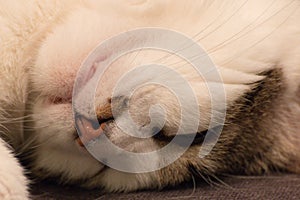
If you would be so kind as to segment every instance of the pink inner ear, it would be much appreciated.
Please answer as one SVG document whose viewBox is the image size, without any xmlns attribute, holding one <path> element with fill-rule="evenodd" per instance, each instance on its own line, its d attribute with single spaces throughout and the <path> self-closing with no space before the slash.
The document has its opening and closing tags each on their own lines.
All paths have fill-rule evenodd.
<svg viewBox="0 0 300 200">
<path fill-rule="evenodd" d="M 95 61 L 91 67 L 89 69 L 88 73 L 86 74 L 86 78 L 85 78 L 83 83 L 85 84 L 93 77 L 97 70 L 97 68 L 101 62 L 103 62 L 109 57 L 105 55 L 101 55 L 103 56 L 99 56 Z"/>
</svg>

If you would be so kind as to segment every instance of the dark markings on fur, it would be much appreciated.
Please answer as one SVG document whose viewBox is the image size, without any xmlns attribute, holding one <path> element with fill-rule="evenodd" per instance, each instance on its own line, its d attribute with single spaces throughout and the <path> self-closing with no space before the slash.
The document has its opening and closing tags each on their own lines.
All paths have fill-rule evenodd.
<svg viewBox="0 0 300 200">
<path fill-rule="evenodd" d="M 237 174 L 261 174 L 276 170 L 281 170 L 273 161 L 269 155 L 272 150 L 273 145 L 275 145 L 277 137 L 273 134 L 268 132 L 268 126 L 271 124 L 265 124 L 265 119 L 272 119 L 275 105 L 280 101 L 280 94 L 284 89 L 282 77 L 282 73 L 280 69 L 276 69 L 263 73 L 266 78 L 259 82 L 254 84 L 253 89 L 232 105 L 228 112 L 227 122 L 224 128 L 224 132 L 221 137 L 219 142 L 224 146 L 226 144 L 227 151 L 223 158 L 223 164 L 227 169 L 224 171 Z"/>
<path fill-rule="evenodd" d="M 268 173 L 272 171 L 279 171 L 283 169 L 284 163 L 275 163 L 272 148 L 275 144 L 277 139 L 276 135 L 268 133 L 268 124 L 264 124 L 266 119 L 272 119 L 274 114 L 274 106 L 281 101 L 280 94 L 285 90 L 284 82 L 281 70 L 277 68 L 262 74 L 266 77 L 257 83 L 253 83 L 252 89 L 231 105 L 227 111 L 226 123 L 224 127 L 221 135 L 217 143 L 209 155 L 202 159 L 198 156 L 200 145 L 191 146 L 189 150 L 178 160 L 164 169 L 159 171 L 160 177 L 178 176 L 178 180 L 172 180 L 163 178 L 159 179 L 163 186 L 166 184 L 173 185 L 177 184 L 181 180 L 187 179 L 187 177 L 196 176 L 202 178 L 223 174 L 259 174 Z M 179 169 L 174 171 L 171 169 Z"/>
<path fill-rule="evenodd" d="M 222 133 L 217 143 L 209 155 L 202 159 L 198 156 L 201 143 L 192 145 L 189 150 L 173 163 L 157 172 L 157 186 L 159 187 L 167 185 L 171 186 L 191 179 L 192 176 L 197 176 L 205 179 L 206 178 L 226 173 L 237 174 L 261 174 L 270 172 L 283 170 L 286 163 L 278 162 L 275 160 L 276 153 L 272 152 L 273 147 L 278 139 L 277 136 L 268 132 L 268 125 L 266 120 L 272 119 L 275 114 L 274 108 L 281 100 L 280 95 L 285 89 L 282 73 L 280 69 L 275 69 L 262 74 L 266 77 L 257 83 L 253 83 L 252 89 L 238 100 L 228 107 L 226 123 Z M 35 172 L 36 174 L 49 176 L 48 172 L 44 171 L 42 172 Z M 158 141 L 162 146 L 166 145 L 168 141 Z M 77 180 L 82 183 L 86 180 Z M 177 177 L 175 178 L 165 178 L 167 177 Z M 54 174 L 52 177 L 56 177 Z"/>
</svg>

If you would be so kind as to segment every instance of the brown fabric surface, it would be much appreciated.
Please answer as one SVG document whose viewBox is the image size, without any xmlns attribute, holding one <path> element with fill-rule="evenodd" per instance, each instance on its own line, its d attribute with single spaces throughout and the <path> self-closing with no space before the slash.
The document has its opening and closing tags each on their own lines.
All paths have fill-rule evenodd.
<svg viewBox="0 0 300 200">
<path fill-rule="evenodd" d="M 98 200 L 113 199 L 132 200 L 145 199 L 150 200 L 173 199 L 182 199 L 186 200 L 195 199 L 282 199 L 287 200 L 291 199 L 296 200 L 300 200 L 300 175 L 282 175 L 278 176 L 254 177 L 227 177 L 222 180 L 228 185 L 222 184 L 218 184 L 218 186 L 211 186 L 199 180 L 196 181 L 196 187 L 194 188 L 192 183 L 188 183 L 171 189 L 166 189 L 162 191 L 146 191 L 124 194 L 125 193 L 117 194 L 106 194 L 99 190 L 85 190 L 80 188 L 61 186 L 51 183 L 38 183 L 33 186 L 32 195 L 32 199 L 36 200 L 47 199 L 65 199 L 88 200 L 93 199 Z"/>
</svg>

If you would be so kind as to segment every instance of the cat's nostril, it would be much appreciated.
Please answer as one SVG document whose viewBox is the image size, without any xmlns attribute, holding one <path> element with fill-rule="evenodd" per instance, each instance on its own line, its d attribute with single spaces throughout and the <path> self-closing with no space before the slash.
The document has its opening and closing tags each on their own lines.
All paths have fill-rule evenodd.
<svg viewBox="0 0 300 200">
<path fill-rule="evenodd" d="M 114 120 L 114 118 L 112 117 L 107 118 L 99 117 L 98 118 L 98 123 L 97 121 L 99 127 L 99 123 L 100 125 L 109 121 Z M 97 127 L 96 124 L 95 127 Z"/>
<path fill-rule="evenodd" d="M 75 115 L 76 125 L 78 132 L 79 138 L 76 138 L 77 143 L 81 146 L 83 147 L 88 143 L 93 140 L 99 137 L 103 132 L 108 121 L 114 120 L 111 109 L 111 99 L 108 99 L 106 104 L 97 107 L 96 110 L 96 118 L 94 119 L 88 118 L 80 114 Z"/>
<path fill-rule="evenodd" d="M 85 145 L 91 141 L 97 138 L 103 133 L 106 126 L 108 122 L 109 122 L 115 119 L 114 118 L 112 112 L 112 99 L 108 98 L 105 104 L 98 105 L 96 108 L 96 118 L 92 119 L 84 116 L 80 114 L 75 115 L 76 125 L 77 129 L 79 133 L 79 138 L 75 138 L 80 146 L 84 146 Z M 124 100 L 127 100 L 126 99 L 119 97 L 117 99 L 113 99 L 116 104 L 116 109 L 118 112 L 117 114 L 122 111 L 122 109 L 124 106 Z"/>
<path fill-rule="evenodd" d="M 70 98 L 55 97 L 51 98 L 50 98 L 52 103 L 54 104 L 58 104 L 71 103 L 72 102 Z"/>
</svg>

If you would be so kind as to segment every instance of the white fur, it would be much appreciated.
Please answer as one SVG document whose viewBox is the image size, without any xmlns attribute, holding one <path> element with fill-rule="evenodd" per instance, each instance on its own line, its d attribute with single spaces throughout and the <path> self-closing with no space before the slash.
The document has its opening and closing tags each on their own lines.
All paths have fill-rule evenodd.
<svg viewBox="0 0 300 200">
<path fill-rule="evenodd" d="M 0 138 L 0 157 L 1 161 L 0 170 L 0 199 L 7 200 L 14 199 L 19 200 L 23 200 L 28 199 L 29 195 L 27 191 L 27 186 L 28 182 L 24 176 L 24 171 L 13 154 L 11 150 L 9 150 L 5 143 Z"/>
<path fill-rule="evenodd" d="M 40 97 L 32 108 L 33 118 L 36 123 L 34 129 L 40 145 L 36 153 L 37 158 L 34 164 L 34 169 L 46 169 L 51 173 L 60 173 L 67 181 L 92 177 L 104 167 L 73 141 L 74 124 L 72 116 L 71 104 L 67 101 L 58 105 L 50 103 L 49 99 L 59 97 L 70 101 L 76 74 L 83 60 L 93 48 L 106 39 L 121 32 L 139 27 L 154 26 L 172 29 L 183 33 L 198 41 L 207 51 L 221 74 L 227 95 L 226 99 L 229 104 L 250 88 L 247 84 L 262 79 L 257 74 L 275 66 L 282 67 L 287 78 L 289 94 L 293 94 L 299 88 L 300 60 L 300 50 L 299 1 L 280 0 L 275 2 L 267 0 L 240 1 L 173 1 L 169 0 L 163 1 L 156 0 L 150 1 L 95 1 L 91 0 L 73 1 L 15 1 L 0 0 L 0 87 L 1 91 L 0 100 L 5 102 L 8 107 L 21 110 L 17 117 L 21 117 L 24 112 L 24 105 L 27 95 L 27 75 L 32 82 L 32 90 L 39 93 Z M 85 184 L 92 186 L 102 186 L 109 190 L 122 190 L 127 191 L 145 188 L 160 187 L 155 181 L 156 173 L 136 175 L 119 172 L 109 168 L 100 176 Z M 125 56 L 114 63 L 104 76 L 101 87 L 96 95 L 97 105 L 101 106 L 110 95 L 114 85 L 120 76 L 137 65 L 154 61 L 163 55 L 152 52 L 141 52 L 140 56 L 131 55 Z M 17 162 L 1 141 L 0 146 L 0 160 L 7 160 L 7 164 L 0 164 L 0 195 L 20 195 L 27 196 L 25 179 Z M 200 103 L 200 108 L 204 114 L 200 125 L 202 130 L 207 129 L 210 112 L 209 94 L 203 80 L 194 76 L 194 71 L 183 69 L 179 59 L 172 57 L 165 63 L 194 83 L 192 86 Z M 6 134 L 10 135 L 16 145 L 22 142 L 22 132 L 13 132 L 8 129 Z M 148 113 L 146 108 L 142 110 L 138 101 L 134 118 L 141 119 Z M 177 102 L 170 102 L 167 95 L 161 101 L 163 105 L 175 106 Z M 172 128 L 179 114 L 175 112 L 167 123 Z M 1 183 L 6 180 L 7 193 L 2 192 Z M 208 82 L 215 85 L 214 79 Z M 6 90 L 11 87 L 15 90 Z"/>
</svg>

